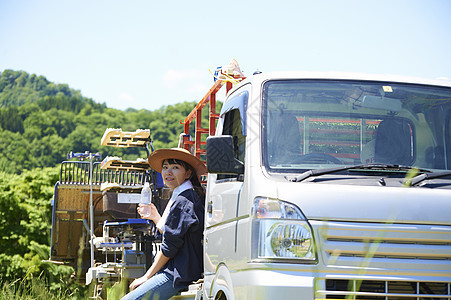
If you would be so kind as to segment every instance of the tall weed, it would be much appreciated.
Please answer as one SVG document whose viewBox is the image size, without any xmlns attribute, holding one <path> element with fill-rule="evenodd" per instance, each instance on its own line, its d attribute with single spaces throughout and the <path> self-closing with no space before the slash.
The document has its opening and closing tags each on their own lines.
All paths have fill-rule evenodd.
<svg viewBox="0 0 451 300">
<path fill-rule="evenodd" d="M 36 277 L 29 273 L 22 279 L 16 279 L 15 281 L 11 282 L 0 280 L 0 300 L 48 300 L 71 299 L 77 300 L 80 299 L 85 299 L 86 289 L 82 287 L 74 287 L 65 289 L 61 288 L 55 289 L 51 289 L 45 278 L 41 275 Z"/>
</svg>

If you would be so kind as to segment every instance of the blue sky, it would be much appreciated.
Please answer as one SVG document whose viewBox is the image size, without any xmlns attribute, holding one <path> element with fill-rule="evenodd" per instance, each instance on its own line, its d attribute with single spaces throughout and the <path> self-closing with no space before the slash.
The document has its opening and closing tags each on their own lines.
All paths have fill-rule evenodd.
<svg viewBox="0 0 451 300">
<path fill-rule="evenodd" d="M 320 71 L 340 71 L 396 74 L 430 78 L 444 77 L 451 78 L 451 0 L 391 0 L 365 1 L 361 0 L 271 1 L 178 1 L 132 0 L 128 1 L 80 0 L 33 0 L 0 0 L 0 71 L 7 69 L 20 70 L 44 76 L 50 81 L 67 84 L 87 97 L 111 107 L 121 109 L 131 108 L 152 110 L 180 102 L 198 100 L 204 95 L 213 82 L 210 71 L 221 65 L 227 65 L 232 58 L 236 58 L 245 74 L 249 76 L 258 69 L 264 72 L 291 70 Z"/>
</svg>

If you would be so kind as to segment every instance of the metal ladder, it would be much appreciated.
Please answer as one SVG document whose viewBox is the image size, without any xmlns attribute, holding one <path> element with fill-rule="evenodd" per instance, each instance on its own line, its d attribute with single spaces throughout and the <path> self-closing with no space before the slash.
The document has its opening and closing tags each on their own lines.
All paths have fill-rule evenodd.
<svg viewBox="0 0 451 300">
<path fill-rule="evenodd" d="M 219 117 L 219 115 L 216 111 L 216 95 L 223 86 L 226 86 L 226 94 L 233 88 L 233 84 L 245 79 L 247 77 L 238 76 L 222 71 L 223 78 L 217 78 L 211 88 L 195 107 L 181 124 L 184 124 L 183 147 L 189 151 L 191 146 L 194 145 L 194 155 L 203 160 L 201 156 L 206 153 L 205 146 L 206 142 L 202 140 L 202 134 L 213 135 L 215 134 L 216 126 L 216 121 Z M 209 128 L 203 128 L 201 123 L 202 119 L 202 109 L 209 103 Z M 190 140 L 190 125 L 194 120 L 195 135 L 193 140 Z"/>
</svg>

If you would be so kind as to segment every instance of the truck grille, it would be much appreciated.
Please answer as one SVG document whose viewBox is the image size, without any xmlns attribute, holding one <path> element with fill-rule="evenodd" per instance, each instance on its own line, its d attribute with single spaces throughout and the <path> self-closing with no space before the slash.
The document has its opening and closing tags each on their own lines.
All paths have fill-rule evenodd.
<svg viewBox="0 0 451 300">
<path fill-rule="evenodd" d="M 354 280 L 332 279 L 326 279 L 325 290 L 318 290 L 316 299 L 359 299 L 408 300 L 429 299 L 427 300 L 438 299 L 451 299 L 451 284 L 446 282 L 427 282 L 405 281 L 390 281 L 368 280 Z"/>
<path fill-rule="evenodd" d="M 394 270 L 410 270 L 414 263 L 416 268 L 427 270 L 438 270 L 448 271 L 448 276 L 451 269 L 451 226 L 398 224 L 355 223 L 335 222 L 325 222 L 320 225 L 315 223 L 318 234 L 323 255 L 324 264 L 330 266 L 375 267 L 390 270 L 392 266 Z"/>
<path fill-rule="evenodd" d="M 315 286 L 315 299 L 376 299 L 393 300 L 446 299 L 451 300 L 451 226 L 442 225 L 404 224 L 389 223 L 385 224 L 371 223 L 310 221 L 314 229 L 320 258 L 319 262 L 322 276 L 318 277 Z"/>
</svg>

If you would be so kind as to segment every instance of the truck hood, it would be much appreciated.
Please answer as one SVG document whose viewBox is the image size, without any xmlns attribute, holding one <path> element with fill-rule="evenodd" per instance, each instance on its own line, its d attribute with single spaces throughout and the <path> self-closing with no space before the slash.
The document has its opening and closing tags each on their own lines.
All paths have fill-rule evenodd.
<svg viewBox="0 0 451 300">
<path fill-rule="evenodd" d="M 396 187 L 370 186 L 356 186 L 328 184 L 309 183 L 277 182 L 278 199 L 296 204 L 307 218 L 313 220 L 343 221 L 362 222 L 424 224 L 451 225 L 451 191 L 440 189 Z"/>
</svg>

